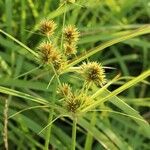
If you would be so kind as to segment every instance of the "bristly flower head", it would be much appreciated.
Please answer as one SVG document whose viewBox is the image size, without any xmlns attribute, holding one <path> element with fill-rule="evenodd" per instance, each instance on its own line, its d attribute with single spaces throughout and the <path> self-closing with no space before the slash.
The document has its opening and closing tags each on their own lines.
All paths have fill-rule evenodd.
<svg viewBox="0 0 150 150">
<path fill-rule="evenodd" d="M 67 83 L 63 83 L 61 87 L 58 88 L 58 91 L 57 91 L 60 96 L 63 97 L 65 96 L 66 97 L 72 94 L 71 88 L 70 85 L 66 84 Z"/>
<path fill-rule="evenodd" d="M 50 62 L 52 52 L 55 51 L 56 51 L 52 43 L 46 42 L 42 42 L 38 48 L 40 51 L 42 61 L 47 64 Z"/>
<path fill-rule="evenodd" d="M 79 38 L 79 34 L 80 35 L 76 27 L 72 25 L 67 26 L 64 30 L 64 34 L 65 40 L 67 43 L 73 45 L 71 44 L 76 44 Z"/>
<path fill-rule="evenodd" d="M 76 45 L 71 44 L 73 45 L 65 44 L 64 45 L 64 52 L 66 56 L 69 56 L 74 55 L 78 52 L 77 51 Z"/>
<path fill-rule="evenodd" d="M 40 26 L 40 31 L 44 34 L 48 36 L 52 36 L 54 34 L 54 30 L 55 30 L 57 25 L 55 23 L 53 20 L 48 20 L 44 19 L 46 20 L 41 21 Z"/>
<path fill-rule="evenodd" d="M 72 94 L 72 95 L 67 97 L 65 101 L 65 104 L 68 111 L 72 113 L 77 114 L 79 113 L 79 115 L 81 110 L 82 110 L 93 103 L 93 100 L 89 97 L 83 93 L 79 93 L 79 91 Z"/>
<path fill-rule="evenodd" d="M 80 111 L 90 105 L 92 105 L 90 104 L 94 101 L 93 100 L 82 92 L 82 93 L 79 91 L 77 91 L 73 92 L 71 88 L 68 84 L 62 84 L 62 86 L 58 88 L 58 92 L 60 96 L 64 98 L 64 105 L 68 112 L 75 114 L 81 113 L 80 112 Z"/>
<path fill-rule="evenodd" d="M 57 70 L 61 69 L 64 64 L 64 61 L 61 55 L 57 50 L 53 44 L 48 42 L 44 42 L 40 44 L 39 48 L 41 56 L 41 60 L 46 64 L 52 64 L 56 70 Z"/>
<path fill-rule="evenodd" d="M 83 63 L 83 65 L 81 65 L 81 73 L 85 79 L 87 83 L 96 83 L 94 84 L 99 85 L 101 86 L 106 83 L 106 80 L 105 71 L 100 63 L 94 62 L 91 62 L 87 63 Z"/>
</svg>

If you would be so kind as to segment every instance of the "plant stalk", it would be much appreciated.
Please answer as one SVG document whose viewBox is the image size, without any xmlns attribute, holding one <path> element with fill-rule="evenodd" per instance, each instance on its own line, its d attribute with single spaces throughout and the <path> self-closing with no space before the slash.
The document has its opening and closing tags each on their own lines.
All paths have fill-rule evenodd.
<svg viewBox="0 0 150 150">
<path fill-rule="evenodd" d="M 73 122 L 72 131 L 72 141 L 71 150 L 75 150 L 76 144 L 76 132 L 77 122 L 77 118 L 73 118 Z"/>
<path fill-rule="evenodd" d="M 87 137 L 86 135 L 86 140 L 84 150 L 91 150 L 92 148 L 93 137 L 88 131 Z M 93 112 L 91 122 L 90 123 L 91 127 L 94 127 L 96 123 L 96 112 Z"/>
<path fill-rule="evenodd" d="M 49 144 L 51 136 L 51 132 L 52 124 L 48 126 L 46 133 L 45 145 L 44 150 L 49 150 Z M 57 85 L 57 81 L 54 81 L 54 87 L 52 99 L 52 102 L 54 105 L 56 97 Z M 51 110 L 50 108 L 49 114 L 48 123 L 51 122 L 52 122 L 54 114 L 54 108 L 52 108 Z"/>
</svg>

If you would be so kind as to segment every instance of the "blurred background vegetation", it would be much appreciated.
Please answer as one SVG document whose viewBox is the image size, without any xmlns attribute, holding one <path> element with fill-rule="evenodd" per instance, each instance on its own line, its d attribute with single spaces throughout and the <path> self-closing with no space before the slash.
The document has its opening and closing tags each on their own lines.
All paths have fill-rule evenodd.
<svg viewBox="0 0 150 150">
<path fill-rule="evenodd" d="M 44 38 L 37 29 L 37 26 L 43 18 L 53 19 L 58 25 L 56 36 L 60 34 L 62 28 L 64 11 L 66 14 L 66 19 L 65 24 L 71 24 L 76 25 L 81 33 L 79 42 L 78 55 L 86 53 L 89 49 L 97 46 L 102 43 L 115 38 L 120 37 L 134 30 L 150 23 L 150 0 L 77 0 L 74 4 L 70 3 L 65 7 L 63 6 L 58 9 L 59 5 L 59 0 L 0 0 L 0 29 L 8 33 L 35 51 L 36 51 L 39 44 Z M 102 111 L 98 116 L 97 123 L 95 129 L 91 128 L 89 121 L 90 117 L 85 120 L 81 120 L 79 124 L 77 136 L 77 149 L 83 150 L 86 134 L 86 130 L 92 133 L 93 137 L 92 150 L 111 149 L 111 150 L 120 149 L 149 150 L 148 137 L 142 130 L 142 127 L 137 125 L 131 118 L 119 114 Z M 46 89 L 50 76 L 41 69 L 36 70 L 27 75 L 18 79 L 14 79 L 21 74 L 29 71 L 37 67 L 38 63 L 33 55 L 29 53 L 26 49 L 4 35 L 0 33 L 0 85 L 6 87 L 20 91 L 34 96 L 46 98 L 50 97 L 53 88 Z M 143 72 L 149 69 L 150 65 L 150 42 L 149 44 L 150 35 L 146 34 L 119 43 L 103 50 L 90 57 L 89 60 L 101 62 L 105 66 L 114 67 L 114 70 L 106 69 L 107 79 L 111 79 L 120 72 L 122 77 L 126 77 L 124 81 L 116 83 L 108 89 L 113 90 L 122 85 L 133 76 L 137 76 Z M 38 108 L 37 109 L 29 110 L 17 115 L 9 120 L 8 127 L 8 140 L 10 150 L 17 149 L 17 150 L 38 149 L 43 149 L 44 141 L 44 134 L 36 135 L 47 123 L 48 109 Z M 149 84 L 145 81 L 123 92 L 119 97 L 136 110 L 149 122 L 150 120 L 150 89 Z M 64 150 L 69 149 L 69 144 L 71 140 L 71 119 L 61 118 L 54 123 L 52 127 L 52 135 L 50 141 L 50 149 L 57 149 Z M 9 99 L 9 115 L 21 110 L 32 106 L 36 106 L 36 103 L 12 96 L 0 94 L 0 132 L 3 133 L 4 113 L 5 98 Z M 81 86 L 77 83 L 75 77 L 71 74 L 62 76 L 62 81 L 71 83 L 75 89 Z M 3 134 L 0 134 L 0 149 L 4 149 Z M 117 111 L 121 110 L 110 103 L 106 103 L 110 108 Z"/>
</svg>

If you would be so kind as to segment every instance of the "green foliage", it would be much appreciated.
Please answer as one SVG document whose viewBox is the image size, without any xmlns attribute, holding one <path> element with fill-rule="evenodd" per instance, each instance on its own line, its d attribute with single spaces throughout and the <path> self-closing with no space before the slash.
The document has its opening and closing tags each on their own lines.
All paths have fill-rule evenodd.
<svg viewBox="0 0 150 150">
<path fill-rule="evenodd" d="M 35 149 L 49 149 L 68 150 L 72 149 L 87 150 L 99 150 L 103 149 L 120 150 L 148 150 L 150 146 L 146 143 L 150 137 L 149 117 L 150 97 L 149 81 L 147 80 L 150 75 L 149 64 L 150 48 L 149 37 L 150 29 L 149 18 L 150 10 L 149 8 L 150 4 L 148 0 L 75 0 L 66 0 L 59 2 L 59 0 L 41 0 L 37 1 L 31 0 L 2 0 L 0 3 L 0 134 L 0 149 L 16 149 L 20 150 Z M 58 71 L 53 63 L 51 58 L 48 65 L 43 65 L 40 60 L 41 58 L 37 48 L 44 40 L 53 42 L 60 55 L 63 54 L 63 63 L 62 69 Z M 102 71 L 102 75 L 107 78 L 107 82 L 99 85 L 84 80 L 84 76 L 87 76 L 90 71 L 81 67 L 91 62 L 96 62 L 106 71 Z M 50 23 L 56 28 L 55 33 L 52 37 L 46 36 L 39 31 L 42 19 L 48 19 L 55 21 Z M 65 27 L 69 27 L 73 32 L 74 42 L 69 43 L 63 34 Z M 70 88 L 69 94 L 65 94 L 66 91 L 59 95 L 57 90 L 62 88 L 63 83 L 67 83 Z M 72 51 L 67 51 L 63 53 L 63 50 L 71 45 Z M 85 69 L 87 74 L 81 73 Z M 65 58 L 64 54 L 70 52 Z M 100 74 L 97 80 L 101 78 Z M 95 79 L 93 75 L 91 79 Z M 62 57 L 59 56 L 59 61 Z M 78 48 L 76 42 L 78 41 Z M 80 36 L 78 40 L 79 32 Z"/>
</svg>

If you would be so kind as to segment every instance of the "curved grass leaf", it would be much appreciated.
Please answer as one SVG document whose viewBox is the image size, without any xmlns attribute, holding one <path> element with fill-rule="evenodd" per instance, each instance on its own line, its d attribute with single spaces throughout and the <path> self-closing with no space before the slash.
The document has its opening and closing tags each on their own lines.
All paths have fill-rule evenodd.
<svg viewBox="0 0 150 150">
<path fill-rule="evenodd" d="M 25 93 L 21 92 L 15 90 L 0 86 L 0 93 L 6 94 L 19 97 L 32 101 L 42 104 L 49 104 L 49 102 L 41 98 L 35 98 L 35 97 Z"/>
<path fill-rule="evenodd" d="M 127 114 L 133 116 L 137 118 L 139 118 L 139 120 L 133 118 L 140 126 L 148 137 L 150 137 L 150 128 L 148 124 L 143 118 L 143 117 L 140 116 L 137 111 L 136 111 L 123 101 L 116 96 L 117 95 L 130 87 L 141 81 L 147 77 L 150 76 L 150 70 L 149 70 L 136 77 L 130 81 L 126 83 L 117 89 L 112 92 L 110 92 L 106 90 L 105 93 L 105 97 L 103 97 L 97 101 L 94 102 L 94 103 L 83 110 L 82 111 L 83 113 L 87 111 L 89 111 L 96 107 L 97 107 L 101 104 L 104 103 L 104 102 L 109 100 L 110 101 L 115 105 L 122 110 Z M 99 95 L 95 95 L 95 98 L 98 98 Z M 139 121 L 142 119 L 144 121 Z"/>
<path fill-rule="evenodd" d="M 120 148 L 117 148 L 117 146 L 104 134 L 94 126 L 91 126 L 91 124 L 89 122 L 82 118 L 79 118 L 78 120 L 78 124 L 81 126 L 93 136 L 97 141 L 101 143 L 103 147 L 107 150 L 117 150 Z"/>
<path fill-rule="evenodd" d="M 91 110 L 91 109 L 96 107 L 100 105 L 102 103 L 106 101 L 112 97 L 117 95 L 125 90 L 138 83 L 138 82 L 142 82 L 141 81 L 149 76 L 150 76 L 150 70 L 146 71 L 137 77 L 136 77 L 133 79 L 129 81 L 120 87 L 115 90 L 105 97 L 99 100 L 100 101 L 95 101 L 94 103 L 83 110 L 83 112 L 86 111 Z M 99 94 L 95 94 L 92 98 L 96 98 L 98 95 Z"/>
<path fill-rule="evenodd" d="M 31 49 L 27 46 L 12 36 L 4 31 L 0 29 L 0 32 L 5 35 L 12 40 L 18 44 L 22 47 L 24 48 L 36 57 L 39 58 L 39 55 L 36 53 Z"/>
</svg>

